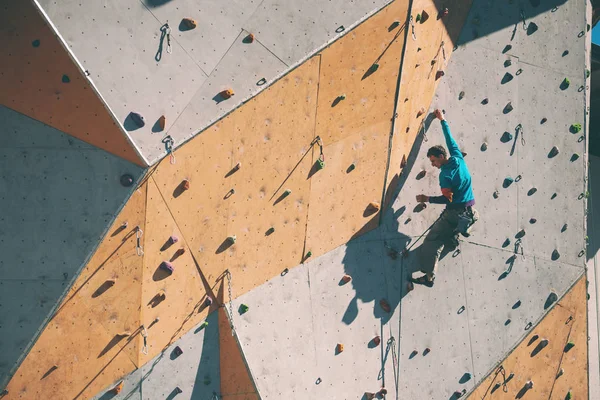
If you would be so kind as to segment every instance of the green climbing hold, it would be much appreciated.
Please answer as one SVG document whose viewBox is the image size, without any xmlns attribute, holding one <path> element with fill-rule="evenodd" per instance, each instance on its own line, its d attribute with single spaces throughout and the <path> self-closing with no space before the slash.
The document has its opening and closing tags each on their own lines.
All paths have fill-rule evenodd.
<svg viewBox="0 0 600 400">
<path fill-rule="evenodd" d="M 417 14 L 416 21 L 416 22 L 420 22 L 421 20 L 421 14 Z"/>
<path fill-rule="evenodd" d="M 310 251 L 309 250 L 306 254 L 305 258 L 308 258 L 312 256 L 312 252 Z"/>
<path fill-rule="evenodd" d="M 575 345 L 575 343 L 571 341 L 569 341 L 565 346 L 565 347 L 564 351 L 567 352 L 572 349 Z"/>
<path fill-rule="evenodd" d="M 590 70 L 588 69 L 586 69 L 586 78 L 589 78 L 590 76 Z"/>
<path fill-rule="evenodd" d="M 574 134 L 579 133 L 581 131 L 582 127 L 580 123 L 575 123 L 577 124 L 572 124 L 570 127 L 570 132 Z"/>
<path fill-rule="evenodd" d="M 40 40 L 37 39 L 32 42 L 32 46 L 36 48 L 40 46 Z"/>
<path fill-rule="evenodd" d="M 70 80 L 69 76 L 65 74 L 65 75 L 62 76 L 62 82 L 65 83 L 69 83 L 70 81 Z"/>
<path fill-rule="evenodd" d="M 571 391 L 569 391 L 566 396 L 565 399 L 568 400 L 572 400 L 573 396 L 572 398 L 572 394 Z"/>
<path fill-rule="evenodd" d="M 209 324 L 207 321 L 204 321 L 200 326 L 201 330 L 202 329 L 206 328 Z"/>
<path fill-rule="evenodd" d="M 245 305 L 246 304 L 241 304 L 239 308 L 239 310 L 240 314 L 244 314 L 245 313 L 249 310 L 249 306 Z"/>
<path fill-rule="evenodd" d="M 372 73 L 373 72 L 374 72 L 378 70 L 379 66 L 379 64 L 378 63 L 374 63 L 370 68 Z"/>
<path fill-rule="evenodd" d="M 320 170 L 324 168 L 325 164 L 325 162 L 323 160 L 319 159 L 317 161 L 317 169 Z"/>
<path fill-rule="evenodd" d="M 570 80 L 568 78 L 564 78 L 564 79 L 559 87 L 563 90 L 567 89 L 570 85 Z"/>
</svg>

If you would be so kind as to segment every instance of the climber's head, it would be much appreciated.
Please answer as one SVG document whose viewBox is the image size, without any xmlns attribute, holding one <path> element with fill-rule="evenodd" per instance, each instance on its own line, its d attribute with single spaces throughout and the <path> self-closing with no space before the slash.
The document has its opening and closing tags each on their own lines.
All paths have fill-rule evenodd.
<svg viewBox="0 0 600 400">
<path fill-rule="evenodd" d="M 433 167 L 439 168 L 443 165 L 447 163 L 447 152 L 445 148 L 441 145 L 437 145 L 430 148 L 427 153 L 427 156 L 430 160 Z"/>
</svg>

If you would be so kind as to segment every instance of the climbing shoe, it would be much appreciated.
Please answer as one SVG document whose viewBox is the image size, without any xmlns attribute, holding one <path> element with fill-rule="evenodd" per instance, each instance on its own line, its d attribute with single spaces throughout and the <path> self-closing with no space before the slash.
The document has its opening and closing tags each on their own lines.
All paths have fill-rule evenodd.
<svg viewBox="0 0 600 400">
<path fill-rule="evenodd" d="M 427 275 L 424 275 L 420 277 L 415 279 L 413 278 L 410 279 L 412 283 L 423 285 L 431 288 L 434 285 L 435 277 L 434 275 L 431 279 L 428 279 Z"/>
</svg>

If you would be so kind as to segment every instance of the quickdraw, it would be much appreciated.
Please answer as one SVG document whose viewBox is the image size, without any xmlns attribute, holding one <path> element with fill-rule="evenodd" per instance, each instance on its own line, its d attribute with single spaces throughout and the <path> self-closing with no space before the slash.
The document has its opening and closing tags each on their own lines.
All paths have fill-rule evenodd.
<svg viewBox="0 0 600 400">
<path fill-rule="evenodd" d="M 143 345 L 142 350 L 141 350 L 144 355 L 147 355 L 148 353 L 147 341 L 148 333 L 144 325 L 142 325 L 140 333 L 143 338 Z"/>
<path fill-rule="evenodd" d="M 410 20 L 411 28 L 412 37 L 416 42 L 417 38 L 415 32 L 415 27 L 412 15 L 411 15 Z"/>
<path fill-rule="evenodd" d="M 167 153 L 168 154 L 170 155 L 170 163 L 175 165 L 176 161 L 173 149 L 174 142 L 173 138 L 169 135 L 167 135 L 162 141 L 165 145 Z"/>
<path fill-rule="evenodd" d="M 325 158 L 323 152 L 323 143 L 321 137 L 317 135 L 312 144 L 313 145 L 317 144 L 319 147 L 320 153 L 319 157 L 317 161 L 318 169 L 323 169 L 325 166 Z"/>
<path fill-rule="evenodd" d="M 141 242 L 141 240 L 143 233 L 142 229 L 138 226 L 136 226 L 136 242 L 137 240 L 136 247 L 136 253 L 138 256 L 142 256 L 144 253 L 143 248 Z"/>
</svg>

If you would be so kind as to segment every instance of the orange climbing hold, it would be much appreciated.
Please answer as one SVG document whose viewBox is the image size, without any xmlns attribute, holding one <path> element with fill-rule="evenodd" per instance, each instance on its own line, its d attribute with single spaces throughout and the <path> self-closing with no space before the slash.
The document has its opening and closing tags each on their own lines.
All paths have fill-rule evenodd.
<svg viewBox="0 0 600 400">
<path fill-rule="evenodd" d="M 158 120 L 158 124 L 161 131 L 165 129 L 166 123 L 166 118 L 163 114 Z"/>
<path fill-rule="evenodd" d="M 424 114 L 425 113 L 425 109 L 423 108 L 422 108 L 418 111 L 417 115 L 417 119 L 418 118 Z"/>
<path fill-rule="evenodd" d="M 347 274 L 342 277 L 342 281 L 343 283 L 347 283 L 351 281 L 351 276 L 347 275 Z"/>
<path fill-rule="evenodd" d="M 220 94 L 223 98 L 228 99 L 232 97 L 235 94 L 233 90 L 231 89 L 227 89 L 220 92 Z"/>
<path fill-rule="evenodd" d="M 189 180 L 185 179 L 182 182 L 182 188 L 185 190 L 189 190 L 190 186 L 190 184 Z"/>
<path fill-rule="evenodd" d="M 371 202 L 369 205 L 370 208 L 376 210 L 377 212 L 380 208 L 380 204 L 377 202 Z"/>
<path fill-rule="evenodd" d="M 253 42 L 255 37 L 254 34 L 251 33 L 246 36 L 246 41 L 247 43 L 251 43 Z"/>
<path fill-rule="evenodd" d="M 337 344 L 336 348 L 336 352 L 339 353 L 343 352 L 344 350 L 344 345 L 342 344 Z"/>
<path fill-rule="evenodd" d="M 195 20 L 190 18 L 184 18 L 182 21 L 183 26 L 189 30 L 196 28 L 197 24 Z"/>
<path fill-rule="evenodd" d="M 381 300 L 380 301 L 380 306 L 384 311 L 388 313 L 391 311 L 391 307 L 387 300 L 383 299 Z"/>
<path fill-rule="evenodd" d="M 445 74 L 445 72 L 441 70 L 440 70 L 436 73 L 436 77 L 435 79 L 437 80 L 444 76 Z"/>
<path fill-rule="evenodd" d="M 111 388 L 111 393 L 115 394 L 119 394 L 122 390 L 124 385 L 124 381 L 120 381 L 112 390 Z"/>
</svg>

